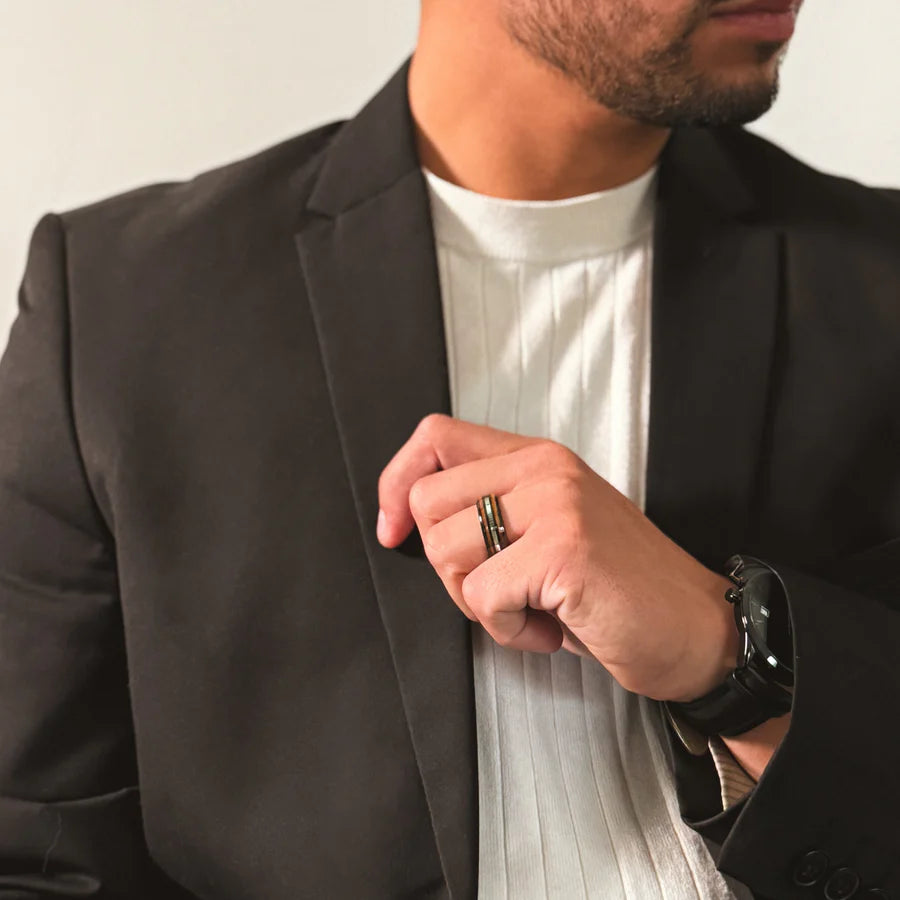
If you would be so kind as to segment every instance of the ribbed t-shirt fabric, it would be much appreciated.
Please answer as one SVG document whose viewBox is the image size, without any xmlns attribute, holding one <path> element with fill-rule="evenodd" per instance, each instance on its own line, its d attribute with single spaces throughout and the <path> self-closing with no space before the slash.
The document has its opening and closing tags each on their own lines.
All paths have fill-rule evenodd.
<svg viewBox="0 0 900 900">
<path fill-rule="evenodd" d="M 616 189 L 555 201 L 512 201 L 469 191 L 423 168 L 430 199 L 442 298 L 453 414 L 463 420 L 563 442 L 640 508 L 644 510 L 649 404 L 651 280 L 655 169 Z M 562 650 L 548 656 L 498 646 L 480 625 L 472 624 L 478 758 L 479 828 L 479 900 L 557 898 L 704 900 L 751 896 L 717 871 L 702 838 L 682 822 L 662 739 L 665 724 L 658 703 L 623 690 L 600 663 Z"/>
</svg>

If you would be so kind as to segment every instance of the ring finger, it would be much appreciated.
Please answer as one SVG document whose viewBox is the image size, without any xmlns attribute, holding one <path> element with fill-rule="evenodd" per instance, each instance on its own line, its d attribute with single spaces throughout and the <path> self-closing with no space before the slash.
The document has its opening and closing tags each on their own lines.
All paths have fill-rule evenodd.
<svg viewBox="0 0 900 900">
<path fill-rule="evenodd" d="M 454 601 L 471 620 L 478 620 L 463 599 L 461 584 L 466 576 L 489 557 L 476 508 L 473 504 L 426 528 L 421 536 L 426 554 Z M 535 486 L 521 489 L 498 496 L 498 503 L 508 539 L 512 543 L 523 536 L 531 523 L 539 506 L 541 490 Z"/>
</svg>

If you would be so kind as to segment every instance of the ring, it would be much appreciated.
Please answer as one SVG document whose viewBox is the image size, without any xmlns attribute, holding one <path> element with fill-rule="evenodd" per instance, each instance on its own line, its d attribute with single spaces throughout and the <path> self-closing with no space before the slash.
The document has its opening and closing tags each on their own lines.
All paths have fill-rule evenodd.
<svg viewBox="0 0 900 900">
<path fill-rule="evenodd" d="M 486 549 L 489 557 L 495 554 L 510 544 L 496 494 L 488 494 L 480 498 L 476 504 L 476 508 Z"/>
</svg>

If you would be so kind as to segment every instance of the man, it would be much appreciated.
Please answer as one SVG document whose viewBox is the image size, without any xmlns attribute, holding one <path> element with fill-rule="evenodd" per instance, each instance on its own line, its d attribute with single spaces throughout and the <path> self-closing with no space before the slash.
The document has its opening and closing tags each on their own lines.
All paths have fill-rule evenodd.
<svg viewBox="0 0 900 900">
<path fill-rule="evenodd" d="M 325 126 L 188 182 L 151 185 L 37 223 L 0 384 L 0 898 L 632 897 L 900 897 L 897 738 L 900 559 L 900 211 L 892 195 L 819 174 L 737 127 L 768 107 L 797 9 L 789 2 L 425 0 L 417 52 L 354 119 Z"/>
</svg>

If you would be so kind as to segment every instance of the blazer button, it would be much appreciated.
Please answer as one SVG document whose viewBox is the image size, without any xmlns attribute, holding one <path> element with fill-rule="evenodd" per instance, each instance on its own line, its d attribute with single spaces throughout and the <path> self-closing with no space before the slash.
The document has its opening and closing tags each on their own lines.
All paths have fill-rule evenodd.
<svg viewBox="0 0 900 900">
<path fill-rule="evenodd" d="M 793 879 L 795 884 L 806 887 L 815 885 L 825 874 L 829 866 L 829 859 L 822 851 L 812 850 L 803 855 L 797 863 L 793 872 Z"/>
<path fill-rule="evenodd" d="M 858 874 L 852 869 L 844 867 L 836 870 L 825 884 L 824 893 L 826 900 L 848 900 L 855 895 L 859 887 L 860 881 Z"/>
</svg>

